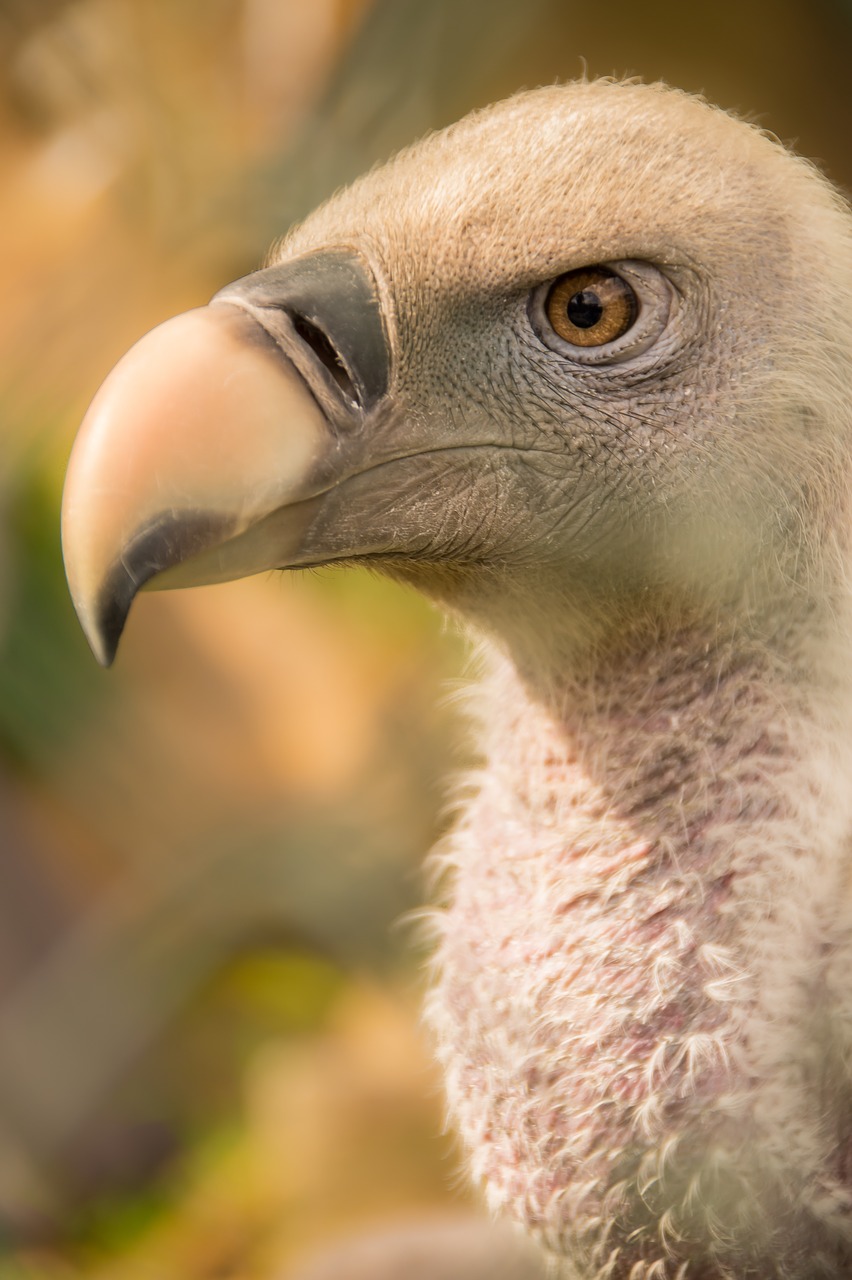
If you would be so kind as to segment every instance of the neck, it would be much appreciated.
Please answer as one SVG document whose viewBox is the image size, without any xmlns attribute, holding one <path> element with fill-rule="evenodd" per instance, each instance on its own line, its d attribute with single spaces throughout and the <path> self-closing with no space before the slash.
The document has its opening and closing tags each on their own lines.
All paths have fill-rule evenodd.
<svg viewBox="0 0 852 1280">
<path fill-rule="evenodd" d="M 482 729 L 489 766 L 449 845 L 455 896 L 444 922 L 432 1018 L 448 1072 L 450 1101 L 494 1202 L 508 1205 L 553 1244 L 603 1272 L 609 1249 L 621 1248 L 626 1277 L 636 1262 L 697 1259 L 687 1276 L 717 1280 L 728 1256 L 760 1263 L 767 1250 L 790 1265 L 748 1274 L 798 1276 L 795 1259 L 821 1247 L 846 1248 L 852 1117 L 825 1120 L 844 1093 L 841 1060 L 849 1047 L 826 1039 L 825 1027 L 845 1021 L 835 1006 L 848 999 L 843 980 L 849 869 L 841 854 L 852 830 L 852 773 L 845 744 L 852 677 L 842 656 L 842 624 L 809 608 L 738 636 L 697 625 L 628 631 L 630 642 L 590 647 L 569 678 L 524 658 L 512 662 L 489 649 Z M 838 1151 L 838 1133 L 849 1132 L 849 1150 Z"/>
</svg>

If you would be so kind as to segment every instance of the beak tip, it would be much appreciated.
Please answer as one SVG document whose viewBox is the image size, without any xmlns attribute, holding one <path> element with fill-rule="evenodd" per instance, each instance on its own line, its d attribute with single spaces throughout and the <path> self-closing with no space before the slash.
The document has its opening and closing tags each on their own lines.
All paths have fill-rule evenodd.
<svg viewBox="0 0 852 1280">
<path fill-rule="evenodd" d="M 77 614 L 90 648 L 96 660 L 101 667 L 108 668 L 113 664 L 126 617 L 126 610 L 120 618 L 118 611 L 113 607 L 100 611 L 100 617 L 92 617 L 88 610 L 77 606 L 75 602 Z"/>
<path fill-rule="evenodd" d="M 110 667 L 114 661 L 130 610 L 141 583 L 134 581 L 122 565 L 122 571 L 114 573 L 104 584 L 93 614 L 84 629 L 95 657 L 99 664 L 105 668 Z"/>
<path fill-rule="evenodd" d="M 118 648 L 118 638 L 112 639 L 101 636 L 97 637 L 89 636 L 89 643 L 96 661 L 102 668 L 107 669 L 112 666 Z"/>
<path fill-rule="evenodd" d="M 73 606 L 89 646 L 100 667 L 109 668 L 113 663 L 133 598 L 132 591 L 116 591 L 113 584 L 107 583 L 99 593 L 90 598 L 72 590 L 71 595 Z"/>
</svg>

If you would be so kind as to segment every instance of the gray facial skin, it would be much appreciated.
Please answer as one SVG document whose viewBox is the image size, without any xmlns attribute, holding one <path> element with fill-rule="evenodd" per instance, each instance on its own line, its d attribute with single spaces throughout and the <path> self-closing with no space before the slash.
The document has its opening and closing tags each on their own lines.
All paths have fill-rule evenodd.
<svg viewBox="0 0 852 1280">
<path fill-rule="evenodd" d="M 75 447 L 64 498 L 63 533 L 71 594 L 97 657 L 111 661 L 136 590 L 213 581 L 271 568 L 362 560 L 419 587 L 471 627 L 485 653 L 480 729 L 485 765 L 442 855 L 451 878 L 450 907 L 435 916 L 436 978 L 428 1008 L 453 1116 L 493 1207 L 510 1212 L 582 1277 L 618 1280 L 814 1279 L 852 1268 L 849 1059 L 852 1052 L 852 812 L 849 499 L 852 218 L 818 173 L 758 131 L 685 95 L 658 87 L 584 82 L 517 96 L 424 141 L 332 199 L 283 241 L 272 264 L 142 339 L 98 392 Z M 554 311 L 554 282 L 585 267 L 627 287 L 627 322 L 611 339 L 582 344 Z M 584 317 L 585 295 L 565 313 Z"/>
</svg>

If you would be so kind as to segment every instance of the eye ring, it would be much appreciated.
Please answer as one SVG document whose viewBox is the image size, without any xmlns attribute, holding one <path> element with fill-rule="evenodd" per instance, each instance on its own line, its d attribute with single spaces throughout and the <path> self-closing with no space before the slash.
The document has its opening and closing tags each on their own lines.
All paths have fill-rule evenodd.
<svg viewBox="0 0 852 1280">
<path fill-rule="evenodd" d="M 675 303 L 675 292 L 667 277 L 653 264 L 637 260 L 593 264 L 564 273 L 537 286 L 530 296 L 528 309 L 532 327 L 541 341 L 552 350 L 578 364 L 606 365 L 620 362 L 641 354 L 654 344 L 664 331 Z"/>
</svg>

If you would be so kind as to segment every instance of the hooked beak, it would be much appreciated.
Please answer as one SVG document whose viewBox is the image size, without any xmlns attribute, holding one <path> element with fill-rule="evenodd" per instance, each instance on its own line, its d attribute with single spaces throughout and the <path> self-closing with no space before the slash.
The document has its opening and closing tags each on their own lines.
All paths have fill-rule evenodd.
<svg viewBox="0 0 852 1280">
<path fill-rule="evenodd" d="M 306 546 L 306 536 L 328 492 L 346 476 L 360 428 L 386 395 L 389 379 L 389 349 L 375 279 L 360 254 L 329 250 L 248 276 L 218 293 L 209 305 L 173 318 L 149 333 L 124 356 L 97 393 L 75 442 L 63 495 L 62 532 L 66 570 L 74 605 L 95 656 L 104 666 L 112 662 L 133 598 L 142 587 L 166 588 L 222 581 L 269 569 L 317 562 L 324 558 Z"/>
</svg>

